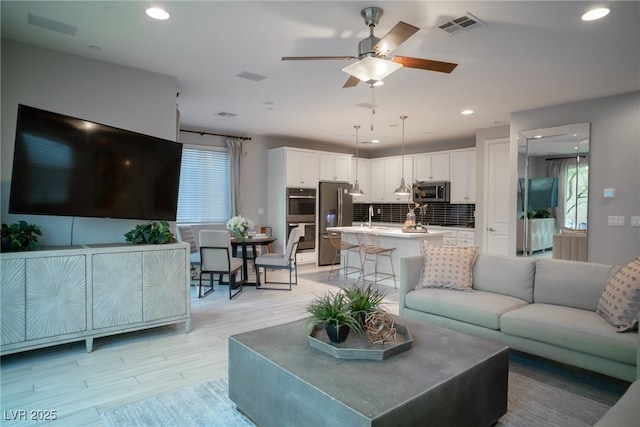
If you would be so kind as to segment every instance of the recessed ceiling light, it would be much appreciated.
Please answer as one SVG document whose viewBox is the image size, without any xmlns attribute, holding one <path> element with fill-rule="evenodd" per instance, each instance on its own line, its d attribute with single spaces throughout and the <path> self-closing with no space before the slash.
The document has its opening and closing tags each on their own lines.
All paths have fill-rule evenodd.
<svg viewBox="0 0 640 427">
<path fill-rule="evenodd" d="M 370 141 L 372 144 L 376 144 L 380 142 L 381 141 L 377 139 L 373 139 Z"/>
<path fill-rule="evenodd" d="M 470 109 L 466 109 L 461 112 L 462 115 L 470 115 L 474 114 L 474 111 Z"/>
<path fill-rule="evenodd" d="M 161 8 L 155 7 L 150 8 L 146 9 L 146 14 L 150 17 L 154 19 L 161 20 L 165 20 L 169 19 L 170 16 L 168 12 Z"/>
<path fill-rule="evenodd" d="M 583 14 L 581 18 L 584 21 L 592 21 L 600 19 L 608 15 L 610 11 L 610 9 L 606 8 L 596 8 L 591 10 L 590 10 Z"/>
</svg>

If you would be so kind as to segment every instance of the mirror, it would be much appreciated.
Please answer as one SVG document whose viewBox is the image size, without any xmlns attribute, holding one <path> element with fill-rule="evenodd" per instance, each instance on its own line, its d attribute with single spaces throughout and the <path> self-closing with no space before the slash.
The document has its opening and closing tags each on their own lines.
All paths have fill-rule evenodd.
<svg viewBox="0 0 640 427">
<path fill-rule="evenodd" d="M 588 209 L 589 171 L 589 122 L 570 125 L 524 131 L 519 134 L 518 147 L 518 167 L 517 238 L 516 247 L 518 256 L 543 256 L 570 260 L 587 261 Z"/>
</svg>

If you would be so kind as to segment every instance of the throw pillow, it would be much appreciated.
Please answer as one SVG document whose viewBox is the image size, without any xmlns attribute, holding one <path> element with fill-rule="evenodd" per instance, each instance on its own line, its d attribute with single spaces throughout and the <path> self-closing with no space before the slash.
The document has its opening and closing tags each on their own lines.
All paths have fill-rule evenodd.
<svg viewBox="0 0 640 427">
<path fill-rule="evenodd" d="M 472 272 L 474 263 L 477 256 L 478 247 L 462 247 L 440 246 L 425 244 L 422 248 L 425 259 L 421 277 L 415 288 L 426 288 L 430 287 L 443 288 L 462 290 L 471 290 L 473 282 Z"/>
<path fill-rule="evenodd" d="M 596 312 L 612 324 L 617 332 L 622 332 L 633 329 L 637 327 L 640 310 L 640 257 L 637 258 L 625 266 L 616 273 L 608 282 L 603 292 L 600 297 Z"/>
</svg>

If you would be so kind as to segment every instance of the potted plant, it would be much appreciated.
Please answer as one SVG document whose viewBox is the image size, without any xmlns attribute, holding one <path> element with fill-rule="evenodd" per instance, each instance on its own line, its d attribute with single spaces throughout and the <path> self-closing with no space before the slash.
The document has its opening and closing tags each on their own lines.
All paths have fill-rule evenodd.
<svg viewBox="0 0 640 427">
<path fill-rule="evenodd" d="M 38 237 L 42 235 L 40 227 L 34 224 L 29 224 L 25 221 L 20 221 L 11 225 L 1 224 L 2 251 L 23 251 L 33 249 L 39 247 L 39 244 L 37 243 Z"/>
<path fill-rule="evenodd" d="M 344 342 L 351 330 L 357 333 L 362 333 L 362 328 L 360 322 L 355 318 L 351 308 L 350 302 L 343 291 L 335 293 L 329 291 L 321 296 L 315 298 L 312 302 L 307 305 L 306 310 L 310 315 L 308 323 L 317 328 L 324 328 L 331 341 L 337 343 Z"/>
<path fill-rule="evenodd" d="M 124 234 L 126 241 L 136 244 L 167 244 L 176 242 L 177 240 L 171 230 L 169 224 L 163 220 L 161 221 L 155 221 L 145 224 L 139 224 L 132 230 Z"/>
<path fill-rule="evenodd" d="M 365 318 L 367 314 L 381 311 L 381 304 L 386 295 L 386 292 L 378 288 L 374 288 L 370 282 L 367 286 L 359 286 L 355 284 L 351 286 L 344 291 L 346 296 L 349 301 L 350 310 L 360 324 L 362 331 L 364 328 Z"/>
</svg>

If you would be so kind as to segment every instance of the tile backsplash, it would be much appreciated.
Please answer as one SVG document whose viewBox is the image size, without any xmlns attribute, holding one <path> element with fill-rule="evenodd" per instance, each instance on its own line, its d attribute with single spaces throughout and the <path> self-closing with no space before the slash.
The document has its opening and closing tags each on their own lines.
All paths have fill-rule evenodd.
<svg viewBox="0 0 640 427">
<path fill-rule="evenodd" d="M 460 204 L 438 203 L 434 202 L 429 204 L 424 215 L 420 214 L 419 209 L 415 209 L 416 217 L 416 221 L 424 224 L 457 227 L 464 227 L 475 228 L 475 204 Z M 368 207 L 373 204 L 374 210 L 373 222 L 394 223 L 402 224 L 405 220 L 408 212 L 408 205 L 405 203 L 398 204 L 366 203 L 354 203 L 353 208 L 353 222 L 366 222 L 368 219 Z"/>
</svg>

